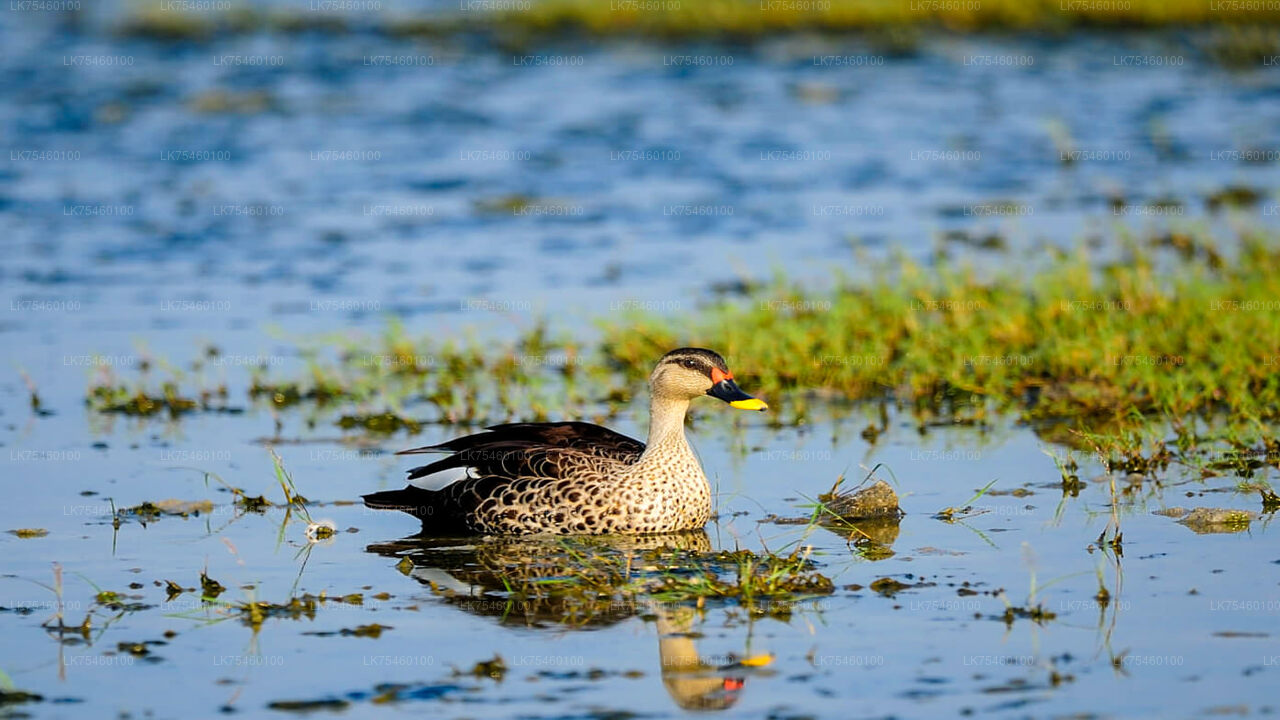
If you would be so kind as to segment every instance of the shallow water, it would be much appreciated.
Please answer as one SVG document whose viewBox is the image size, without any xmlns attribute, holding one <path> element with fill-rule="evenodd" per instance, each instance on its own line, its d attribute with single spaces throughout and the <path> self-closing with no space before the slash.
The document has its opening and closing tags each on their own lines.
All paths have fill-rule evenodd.
<svg viewBox="0 0 1280 720">
<path fill-rule="evenodd" d="M 37 715 L 76 716 L 88 709 L 178 715 L 179 708 L 260 710 L 275 701 L 341 701 L 359 707 L 399 683 L 392 706 L 408 712 L 424 702 L 451 716 L 582 717 L 626 711 L 664 717 L 704 697 L 708 689 L 678 672 L 673 693 L 666 692 L 657 629 L 691 630 L 714 696 L 726 680 L 743 684 L 728 698 L 749 715 L 924 715 L 961 710 L 1006 714 L 1202 715 L 1224 705 L 1271 710 L 1268 678 L 1274 672 L 1277 554 L 1268 521 L 1255 521 L 1247 532 L 1202 535 L 1152 511 L 1168 504 L 1256 509 L 1256 497 L 1236 495 L 1228 478 L 1179 483 L 1171 470 L 1159 491 L 1150 482 L 1122 507 L 1123 556 L 1118 565 L 1091 545 L 1109 520 L 1107 484 L 1092 482 L 1078 497 L 1063 500 L 1055 470 L 1028 429 L 987 436 L 969 428 L 920 435 L 904 421 L 870 448 L 851 431 L 834 444 L 821 432 L 771 431 L 753 417 L 735 429 L 716 422 L 701 428 L 694 441 L 718 489 L 720 519 L 707 528 L 707 549 L 785 549 L 789 542 L 811 544 L 819 569 L 837 584 L 836 593 L 790 604 L 790 619 L 753 619 L 732 603 L 710 602 L 701 613 L 669 607 L 621 607 L 592 620 L 554 607 L 540 616 L 490 583 L 485 598 L 458 604 L 426 584 L 478 593 L 475 569 L 504 559 L 502 545 L 466 542 L 393 545 L 418 530 L 407 516 L 327 503 L 398 482 L 398 463 L 329 441 L 279 448 L 316 518 L 332 520 L 341 531 L 332 539 L 308 547 L 304 522 L 290 522 L 279 539 L 283 511 L 244 513 L 191 465 L 278 500 L 266 451 L 255 445 L 252 416 L 184 419 L 181 429 L 71 435 L 65 415 L 37 420 L 21 435 L 22 447 L 65 447 L 67 455 L 21 463 L 27 481 L 10 484 L 3 525 L 46 527 L 46 538 L 0 540 L 10 546 L 0 602 L 6 639 L 2 666 L 19 687 L 45 695 Z M 835 531 L 759 522 L 767 515 L 804 516 L 805 503 L 858 463 L 883 463 L 891 469 L 906 512 L 888 558 L 870 562 Z M 293 595 L 363 593 L 363 604 L 322 603 L 312 617 L 266 619 L 259 632 L 191 590 L 167 601 L 165 580 L 195 590 L 202 570 L 228 588 L 222 599 L 284 602 Z M 213 500 L 211 512 L 112 527 L 106 497 L 121 506 L 168 498 Z M 41 626 L 54 612 L 51 562 L 64 568 L 67 624 L 93 616 L 89 639 L 69 633 L 62 644 Z M 1002 620 L 1004 600 L 985 593 L 1002 588 L 1013 605 L 1027 606 L 1033 578 L 1050 620 Z M 975 514 L 952 524 L 931 517 L 937 510 L 963 504 L 995 477 L 994 491 L 1027 488 L 1030 496 L 986 495 L 973 503 Z M 456 674 L 498 654 L 509 667 L 501 681 Z M 119 592 L 141 607 L 122 612 L 94 604 L 95 587 Z M 865 587 L 883 577 L 922 586 L 883 596 Z M 739 658 L 773 654 L 767 668 L 714 670 Z M 375 623 L 389 627 L 378 638 L 329 635 Z M 161 641 L 140 658 L 118 652 L 118 643 Z M 1112 596 L 1105 608 L 1097 605 L 1098 571 Z M 757 447 L 743 454 L 728 450 L 737 440 Z M 397 563 L 409 555 L 416 566 L 406 575 Z M 958 594 L 963 583 L 982 594 Z"/>
<path fill-rule="evenodd" d="M 849 241 L 928 259 L 946 228 L 1003 231 L 1016 254 L 1120 225 L 1140 229 L 1203 223 L 1222 233 L 1275 220 L 1271 196 L 1242 214 L 1207 214 L 1203 196 L 1233 183 L 1273 189 L 1276 163 L 1242 163 L 1228 151 L 1277 147 L 1280 109 L 1274 72 L 1230 73 L 1189 56 L 1181 66 L 1121 68 L 1113 57 L 1182 52 L 1170 40 L 1085 36 L 1066 42 L 939 38 L 915 57 L 886 57 L 863 45 L 786 41 L 756 48 L 553 47 L 538 52 L 573 64 L 531 68 L 494 49 L 391 42 L 376 36 L 233 37 L 187 48 L 125 39 L 11 13 L 0 17 L 4 77 L 0 127 L 11 153 L 0 166 L 5 358 L 30 376 L 48 413 L 34 413 L 18 373 L 0 379 L 7 484 L 0 529 L 45 528 L 47 537 L 0 536 L 0 667 L 16 687 L 45 699 L 4 709 L 52 718 L 111 713 L 173 717 L 232 709 L 260 715 L 274 702 L 337 702 L 356 712 L 535 717 L 672 716 L 698 701 L 761 717 L 955 714 L 1157 716 L 1274 712 L 1280 555 L 1265 517 L 1243 532 L 1202 535 L 1154 511 L 1167 506 L 1257 508 L 1256 496 L 1234 493 L 1235 478 L 1189 479 L 1176 467 L 1124 498 L 1122 559 L 1091 546 L 1111 518 L 1109 486 L 1088 454 L 1080 455 L 1086 490 L 1065 500 L 1045 439 L 1007 418 L 994 429 L 940 428 L 923 435 L 903 416 L 872 446 L 859 436 L 863 416 L 786 429 L 705 402 L 694 441 L 716 489 L 720 518 L 706 529 L 709 549 L 807 546 L 837 591 L 793 605 L 789 619 L 752 618 L 733 603 L 710 602 L 702 612 L 638 602 L 597 619 L 528 617 L 493 591 L 475 602 L 448 601 L 424 582 L 469 584 L 476 568 L 512 552 L 488 543 L 389 545 L 418 531 L 412 519 L 351 504 L 362 492 L 398 486 L 406 465 L 389 452 L 445 439 L 464 429 L 430 426 L 418 437 L 360 437 L 333 426 L 333 412 L 282 410 L 279 452 L 313 513 L 341 531 L 311 546 L 297 517 L 241 512 L 215 479 L 281 500 L 263 439 L 276 436 L 274 412 L 244 399 L 248 364 L 287 373 L 301 364 L 287 336 L 378 329 L 394 313 L 414 335 L 500 337 L 546 313 L 561 328 L 589 335 L 588 318 L 629 307 L 691 312 L 715 283 L 767 276 L 775 267 L 816 283 L 859 269 Z M 184 365 L 209 340 L 228 360 L 207 372 L 227 380 L 237 413 L 193 414 L 176 423 L 94 415 L 82 405 L 88 377 L 103 361 L 126 376 L 150 353 Z M 855 482 L 878 463 L 903 497 L 904 517 L 888 558 L 871 561 L 836 532 L 761 521 L 799 515 L 843 473 Z M 258 632 L 190 589 L 168 600 L 164 581 L 197 589 L 202 570 L 227 587 L 222 599 L 282 602 L 300 594 L 362 595 L 363 604 L 321 601 L 312 617 L 267 619 Z M 112 524 L 112 509 L 168 499 L 213 501 L 201 515 Z M 1105 200 L 1113 190 L 1138 203 L 1169 195 L 1188 203 L 1181 217 L 1114 216 Z M 267 108 L 225 113 L 193 110 L 212 90 L 267 94 Z M 1113 156 L 1063 166 L 1046 127 L 1053 120 L 1069 128 L 1077 149 Z M 93 617 L 88 637 L 41 627 L 55 612 L 54 562 L 61 568 L 66 623 Z M 1056 618 L 1005 622 L 998 588 L 1017 607 L 1040 601 Z M 374 53 L 433 58 L 430 68 L 365 66 Z M 133 56 L 128 67 L 67 67 L 63 56 Z M 285 58 L 279 67 L 225 67 L 212 58 L 238 54 Z M 964 503 L 994 479 L 994 491 L 973 502 L 974 514 L 950 524 L 932 514 Z M 499 681 L 467 672 L 498 653 L 509 668 Z M 853 68 L 815 66 L 814 55 L 881 58 Z M 883 576 L 916 586 L 888 598 L 868 587 Z M 1008 201 L 1031 210 L 992 218 L 973 208 Z M 1031 66 L 998 68 L 971 58 L 1034 56 Z M 709 668 L 679 673 L 689 638 Z M 681 56 L 732 57 L 712 67 L 676 67 Z M 25 151 L 79 152 L 78 159 L 32 161 Z M 643 437 L 639 405 L 616 426 Z M 100 589 L 123 594 L 124 611 L 93 600 Z M 767 668 L 716 667 L 768 653 Z M 339 634 L 375 623 L 388 627 L 377 638 Z M 523 213 L 485 207 L 526 196 Z M 1001 256 L 952 246 L 989 266 Z M 1099 574 L 1112 599 L 1098 605 Z"/>
</svg>

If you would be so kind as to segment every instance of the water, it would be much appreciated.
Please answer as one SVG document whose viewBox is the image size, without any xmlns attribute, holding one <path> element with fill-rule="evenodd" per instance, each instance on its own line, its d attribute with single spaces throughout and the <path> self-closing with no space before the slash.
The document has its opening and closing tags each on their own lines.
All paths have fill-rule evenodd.
<svg viewBox="0 0 1280 720">
<path fill-rule="evenodd" d="M 185 463 L 215 470 L 230 482 L 272 493 L 269 460 L 251 440 L 254 418 L 193 418 L 166 440 L 142 431 L 94 434 L 112 446 L 102 451 L 77 442 L 79 459 L 29 461 L 22 466 L 36 482 L 13 483 L 4 525 L 47 527 L 44 539 L 9 539 L 3 606 L 32 608 L 30 615 L 6 611 L 4 668 L 20 687 L 80 704 L 39 706 L 39 715 L 73 716 L 92 708 L 174 715 L 182 708 L 214 709 L 226 704 L 251 713 L 277 701 L 343 700 L 359 707 L 385 683 L 404 683 L 401 711 L 426 702 L 451 715 L 569 717 L 620 710 L 664 716 L 677 712 L 677 700 L 664 690 L 656 621 L 642 609 L 620 609 L 601 622 L 549 616 L 527 620 L 520 602 L 508 608 L 498 595 L 474 604 L 447 602 L 424 583 L 466 589 L 477 548 L 384 547 L 417 530 L 408 517 L 328 504 L 395 481 L 398 462 L 361 455 L 330 441 L 280 449 L 318 519 L 331 519 L 340 531 L 333 539 L 308 549 L 301 524 L 291 524 L 278 542 L 282 513 L 242 514 L 197 472 L 169 467 Z M 1264 679 L 1273 671 L 1276 554 L 1265 522 L 1239 534 L 1201 535 L 1151 511 L 1169 503 L 1254 508 L 1254 499 L 1215 491 L 1193 501 L 1182 494 L 1232 487 L 1224 478 L 1143 492 L 1123 507 L 1124 551 L 1118 583 L 1114 564 L 1089 547 L 1109 518 L 1105 486 L 1093 483 L 1077 498 L 1062 501 L 1053 470 L 1028 431 L 987 438 L 967 429 L 931 434 L 922 440 L 904 422 L 871 450 L 851 432 L 835 445 L 819 435 L 768 430 L 754 421 L 737 431 L 762 449 L 734 456 L 732 431 L 703 431 L 694 440 L 717 486 L 721 519 L 707 529 L 707 548 L 782 548 L 804 532 L 798 527 L 758 523 L 767 512 L 803 516 L 803 495 L 816 496 L 846 467 L 865 459 L 893 467 L 907 512 L 887 559 L 868 563 L 836 533 L 820 529 L 805 537 L 837 593 L 796 603 L 788 620 L 751 619 L 733 605 L 716 604 L 687 622 L 710 665 L 771 652 L 776 659 L 770 667 L 716 675 L 745 681 L 734 706 L 748 714 L 913 715 L 972 708 L 975 712 L 1162 714 L 1177 706 L 1203 713 L 1216 706 L 1267 707 Z M 312 619 L 268 619 L 258 632 L 188 592 L 166 602 L 164 580 L 195 588 L 202 570 L 227 587 L 224 599 L 282 602 L 296 593 L 364 594 L 363 605 L 322 604 Z M 38 625 L 52 614 L 53 594 L 32 582 L 50 583 L 53 561 L 65 567 L 67 620 L 78 625 L 99 587 L 124 593 L 146 607 L 123 614 L 95 608 L 92 641 L 60 645 Z M 144 527 L 132 521 L 113 532 L 103 496 L 121 505 L 171 497 L 214 500 L 215 508 L 199 518 L 164 517 Z M 999 620 L 1005 602 L 986 593 L 1002 588 L 1014 605 L 1026 604 L 1034 574 L 1039 601 L 1058 617 L 1043 623 Z M 936 510 L 962 504 L 995 476 L 997 491 L 1026 487 L 1030 496 L 990 495 L 973 503 L 981 513 L 952 524 L 930 517 Z M 496 654 L 510 666 L 502 682 L 452 675 Z M 885 576 L 919 587 L 884 597 L 864 587 Z M 119 642 L 164 641 L 143 658 L 113 654 Z M 378 637 L 317 636 L 373 623 L 391 627 Z M 43 420 L 23 440 L 27 448 L 53 442 Z M 1099 570 L 1112 596 L 1106 608 L 1096 604 Z M 411 555 L 418 567 L 406 576 L 397 566 L 400 555 Z M 1049 686 L 1052 671 L 1072 679 Z M 122 697 L 122 685 L 144 689 Z M 980 594 L 957 594 L 963 583 Z"/>
<path fill-rule="evenodd" d="M 1235 494 L 1235 478 L 1194 479 L 1176 468 L 1123 501 L 1124 556 L 1119 562 L 1092 545 L 1111 517 L 1106 482 L 1064 500 L 1046 438 L 1009 420 L 993 430 L 937 429 L 923 436 L 901 416 L 873 446 L 859 436 L 865 417 L 781 429 L 705 402 L 694 441 L 716 489 L 720 518 L 707 528 L 706 548 L 759 550 L 807 543 L 836 593 L 796 604 L 789 619 L 752 619 L 731 603 L 711 603 L 702 614 L 666 607 L 621 607 L 599 623 L 497 615 L 493 601 L 448 602 L 424 582 L 473 582 L 475 567 L 513 552 L 486 544 L 450 548 L 393 545 L 418 530 L 410 518 L 349 504 L 363 492 L 398 486 L 406 465 L 389 452 L 449 438 L 460 429 L 432 426 L 415 438 L 344 435 L 327 412 L 283 410 L 280 453 L 317 519 L 333 520 L 337 536 L 311 547 L 297 518 L 240 512 L 217 480 L 280 500 L 264 439 L 275 436 L 275 413 L 244 398 L 249 364 L 286 374 L 300 366 L 293 337 L 377 330 L 394 314 L 416 335 L 504 337 L 544 314 L 558 327 L 589 336 L 591 317 L 632 307 L 687 313 L 713 296 L 712 286 L 785 272 L 814 286 L 859 269 L 857 252 L 901 251 L 928 262 L 946 229 L 1003 232 L 1016 254 L 1105 232 L 1202 225 L 1225 237 L 1237 227 L 1273 225 L 1276 163 L 1241 163 L 1232 151 L 1277 147 L 1277 77 L 1268 71 L 1233 73 L 1204 63 L 1168 38 L 1083 35 L 1063 42 L 936 37 L 913 57 L 880 56 L 872 46 L 807 38 L 746 48 L 565 45 L 536 48 L 537 61 L 460 43 L 391 42 L 380 36 L 234 36 L 191 47 L 130 40 L 11 12 L 0 17 L 4 102 L 0 104 L 0 223 L 7 374 L 0 382 L 8 479 L 0 529 L 45 528 L 45 538 L 0 535 L 6 558 L 0 578 L 0 671 L 45 702 L 12 707 L 38 716 L 211 714 L 224 707 L 258 716 L 280 701 L 342 701 L 351 711 L 487 717 L 674 716 L 698 701 L 752 716 L 1149 715 L 1274 712 L 1279 555 L 1265 518 L 1245 532 L 1203 535 L 1151 511 L 1174 505 L 1257 509 L 1256 496 Z M 174 423 L 97 416 L 83 406 L 85 387 L 102 362 L 129 378 L 145 356 L 186 364 L 209 341 L 232 360 L 208 372 L 227 381 L 238 414 L 194 414 Z M 856 480 L 880 462 L 892 472 L 906 512 L 888 558 L 869 562 L 835 532 L 762 522 L 768 515 L 797 516 L 842 473 Z M 363 605 L 321 602 L 313 618 L 265 620 L 259 632 L 188 591 L 166 601 L 165 580 L 195 589 L 202 571 L 227 587 L 223 599 L 283 602 L 294 595 L 363 593 Z M 169 499 L 213 501 L 201 516 L 112 525 L 110 509 Z M 1232 183 L 1266 191 L 1253 211 L 1210 215 L 1203 197 Z M 1112 215 L 1106 198 L 1115 192 L 1138 204 L 1169 196 L 1186 202 L 1185 215 Z M 53 563 L 62 567 L 66 622 L 93 616 L 89 638 L 42 629 L 55 610 Z M 995 480 L 996 492 L 972 502 L 980 513 L 951 524 L 931 517 Z M 1004 600 L 1027 606 L 1033 588 L 1053 620 L 1003 622 Z M 1049 128 L 1066 127 L 1083 160 L 1064 166 Z M 1179 65 L 1126 68 L 1115 57 L 1182 54 Z M 710 669 L 681 674 L 668 660 L 690 654 L 689 638 Z M 500 681 L 466 672 L 498 653 L 509 668 Z M 882 576 L 921 585 L 887 598 L 867 587 Z M 93 602 L 100 588 L 142 605 L 122 612 Z M 129 66 L 83 67 L 70 57 L 133 57 Z M 49 413 L 34 414 L 17 368 L 30 377 Z M 375 54 L 420 59 L 415 67 L 366 65 Z M 714 668 L 769 652 L 775 659 L 765 668 Z M 375 623 L 389 627 L 376 638 L 329 634 Z M 639 404 L 615 426 L 643 437 Z M 226 64 L 229 56 L 273 58 L 266 67 Z M 987 266 L 1000 255 L 952 246 Z M 1035 58 L 1012 67 L 987 64 L 986 57 Z M 1090 482 L 1103 471 L 1084 455 L 1081 477 Z M 814 64 L 825 56 L 855 57 L 841 66 Z M 118 648 L 157 640 L 139 657 Z M 241 111 L 201 112 L 223 99 Z M 1112 599 L 1098 607 L 1099 571 Z"/>
</svg>

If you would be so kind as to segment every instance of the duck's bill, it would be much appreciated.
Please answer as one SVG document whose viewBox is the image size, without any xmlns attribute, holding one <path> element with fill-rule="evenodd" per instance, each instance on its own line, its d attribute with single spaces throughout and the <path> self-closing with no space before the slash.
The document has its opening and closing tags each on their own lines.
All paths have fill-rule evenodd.
<svg viewBox="0 0 1280 720">
<path fill-rule="evenodd" d="M 763 401 L 747 394 L 740 389 L 732 379 L 724 379 L 714 385 L 707 391 L 708 395 L 724 401 L 733 407 L 740 409 L 763 411 L 769 406 Z"/>
</svg>

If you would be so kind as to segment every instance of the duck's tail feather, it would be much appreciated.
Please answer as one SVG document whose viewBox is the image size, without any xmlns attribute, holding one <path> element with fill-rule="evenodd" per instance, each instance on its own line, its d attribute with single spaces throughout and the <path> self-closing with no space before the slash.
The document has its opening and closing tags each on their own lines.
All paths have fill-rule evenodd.
<svg viewBox="0 0 1280 720">
<path fill-rule="evenodd" d="M 383 491 L 362 496 L 366 506 L 373 509 L 398 510 L 420 518 L 426 519 L 435 515 L 439 505 L 438 492 L 410 486 L 403 489 Z"/>
<path fill-rule="evenodd" d="M 469 535 L 471 531 L 466 522 L 465 514 L 461 514 L 451 507 L 446 493 L 410 486 L 403 489 L 383 491 L 362 496 L 365 504 L 370 509 L 401 511 L 419 519 L 423 525 L 423 531 L 435 536 Z"/>
</svg>

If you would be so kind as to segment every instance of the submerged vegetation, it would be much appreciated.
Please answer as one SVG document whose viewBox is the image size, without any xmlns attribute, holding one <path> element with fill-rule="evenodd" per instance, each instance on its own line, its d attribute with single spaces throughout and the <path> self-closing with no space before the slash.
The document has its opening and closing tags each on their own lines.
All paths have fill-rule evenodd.
<svg viewBox="0 0 1280 720">
<path fill-rule="evenodd" d="M 710 552 L 706 534 L 694 533 L 683 535 L 656 536 L 635 541 L 618 538 L 528 539 L 496 542 L 479 547 L 451 572 L 485 593 L 464 593 L 429 582 L 434 592 L 449 601 L 485 614 L 500 614 L 506 621 L 587 624 L 611 621 L 623 616 L 679 606 L 704 607 L 708 602 L 733 604 L 753 617 L 769 616 L 786 618 L 798 602 L 835 593 L 835 587 L 810 558 L 811 547 L 796 546 L 787 554 L 741 550 Z M 409 575 L 418 562 L 440 563 L 435 553 L 409 542 L 374 550 L 400 559 L 399 569 Z"/>
</svg>

